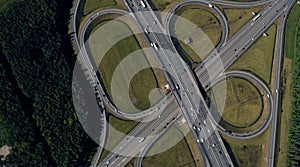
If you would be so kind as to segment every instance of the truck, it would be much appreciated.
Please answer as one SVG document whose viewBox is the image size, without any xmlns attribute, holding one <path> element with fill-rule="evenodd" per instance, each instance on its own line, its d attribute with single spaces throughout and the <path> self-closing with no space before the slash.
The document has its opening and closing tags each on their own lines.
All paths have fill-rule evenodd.
<svg viewBox="0 0 300 167">
<path fill-rule="evenodd" d="M 140 143 L 144 141 L 145 139 L 145 137 L 144 137 L 138 142 Z"/>
<path fill-rule="evenodd" d="M 146 7 L 145 3 L 141 0 L 140 3 L 144 9 Z"/>
<path fill-rule="evenodd" d="M 260 14 L 256 15 L 253 19 L 253 21 L 255 21 L 262 15 Z"/>
</svg>

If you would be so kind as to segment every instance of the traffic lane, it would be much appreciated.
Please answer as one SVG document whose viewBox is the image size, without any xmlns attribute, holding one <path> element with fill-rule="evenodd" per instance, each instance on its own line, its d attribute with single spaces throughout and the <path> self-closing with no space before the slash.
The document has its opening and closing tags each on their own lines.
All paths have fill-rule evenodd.
<svg viewBox="0 0 300 167">
<path fill-rule="evenodd" d="M 126 157 L 120 158 L 118 158 L 116 162 L 114 161 L 112 162 L 115 162 L 110 164 L 114 166 L 117 164 L 118 164 L 118 166 L 127 164 L 132 158 L 133 157 L 137 155 L 144 147 L 148 145 L 158 136 L 162 135 L 162 133 L 159 133 L 159 135 L 156 134 L 156 132 L 152 132 L 153 130 L 150 129 L 153 127 L 149 127 L 149 129 L 145 129 L 144 132 L 145 133 L 141 135 L 144 136 L 148 136 L 143 139 L 140 139 L 129 143 L 129 145 L 125 148 L 123 153 L 120 154 L 125 155 L 126 155 Z M 167 120 L 171 121 L 171 122 L 167 122 L 166 124 L 172 124 L 170 123 L 173 121 L 174 123 L 176 120 L 172 118 L 177 117 L 178 111 L 177 113 L 172 115 L 170 114 L 168 118 L 164 118 Z M 163 130 L 167 129 L 168 126 L 163 127 L 164 122 L 163 124 L 162 122 L 161 127 L 158 127 L 156 131 L 159 132 L 163 131 Z M 146 133 L 150 131 L 151 133 L 149 134 Z M 178 110 L 178 107 L 174 107 L 173 109 L 177 108 Z M 138 141 L 139 143 L 136 142 Z M 175 113 L 174 111 L 173 113 Z M 135 149 L 132 149 L 133 148 Z M 113 156 L 112 157 L 113 159 Z M 124 160 L 125 159 L 127 160 Z"/>
<path fill-rule="evenodd" d="M 158 40 L 157 42 L 159 43 Z M 188 76 L 187 78 L 189 78 Z M 184 105 L 186 105 L 185 103 Z M 175 56 L 174 55 L 174 57 L 175 57 Z M 182 60 L 181 59 L 181 61 L 182 61 Z M 192 77 L 192 79 L 193 79 L 193 78 Z M 176 94 L 176 93 L 175 92 L 175 94 Z M 185 106 L 185 108 L 186 108 L 186 107 Z"/>
<path fill-rule="evenodd" d="M 178 106 L 176 106 L 173 102 L 168 109 L 168 110 L 163 113 L 160 118 L 155 121 L 148 122 L 146 126 L 145 126 L 141 129 L 135 130 L 133 131 L 137 132 L 134 137 L 128 137 L 122 141 L 126 140 L 124 141 L 126 142 L 122 142 L 112 151 L 114 152 L 105 159 L 105 162 L 109 161 L 113 162 L 110 160 L 114 159 L 114 154 L 116 153 L 120 155 L 134 156 L 138 153 L 132 152 L 131 149 L 132 148 L 138 145 L 145 144 L 149 141 L 152 141 L 149 139 L 152 135 L 156 135 L 161 130 L 166 128 L 166 126 L 170 124 L 170 121 L 175 121 L 174 116 L 175 118 L 179 111 Z M 139 141 L 144 138 L 145 139 L 141 142 Z M 139 138 L 134 138 L 137 136 L 139 136 Z"/>
<path fill-rule="evenodd" d="M 235 40 L 228 41 L 226 45 L 222 49 L 220 53 L 221 57 L 221 59 L 225 59 L 223 61 L 228 59 L 227 56 L 223 56 L 226 55 L 230 55 L 228 56 L 236 55 L 236 52 L 235 54 L 237 48 L 239 49 L 246 50 L 241 48 L 245 48 L 239 45 L 243 44 L 244 39 L 246 41 L 253 39 L 252 38 L 254 37 L 250 37 L 248 36 L 252 34 L 251 32 L 261 32 L 260 33 L 264 30 L 257 30 L 253 24 L 251 29 L 247 28 L 246 26 L 246 31 L 244 27 L 240 34 L 238 35 L 241 35 L 236 37 Z M 208 69 L 212 63 L 214 59 L 213 59 L 209 61 L 204 61 L 206 62 L 205 65 Z M 263 23 L 267 21 L 263 20 L 261 18 L 257 20 L 254 25 L 261 22 Z M 273 17 L 277 15 L 280 10 L 278 9 L 276 9 L 272 11 L 276 13 L 273 14 Z M 232 52 L 229 54 L 224 54 L 229 50 Z M 204 71 L 200 72 L 200 76 L 203 76 L 203 72 Z M 277 7 L 281 5 L 283 9 L 283 5 L 281 2 Z M 205 78 L 207 82 L 207 72 Z M 213 67 L 211 71 L 215 71 Z M 270 19 L 271 18 L 266 18 L 266 20 Z M 267 27 L 266 25 L 264 29 L 268 28 Z M 202 66 L 202 68 L 204 64 L 203 63 L 200 67 Z M 275 5 L 271 5 L 274 7 L 275 7 Z M 264 17 L 264 15 L 260 16 L 263 17 Z M 248 29 L 250 30 L 248 32 L 247 29 Z M 245 36 L 246 33 L 246 37 L 242 37 Z M 204 68 L 201 69 L 204 70 Z M 198 71 L 197 73 L 199 73 Z M 226 58 L 223 58 L 224 57 Z"/>
<path fill-rule="evenodd" d="M 190 80 L 190 77 L 186 77 L 189 78 Z M 158 41 L 157 40 L 157 42 L 158 42 Z M 175 57 L 175 56 L 174 55 L 174 57 Z M 176 67 L 177 67 L 177 66 L 176 65 Z M 179 65 L 179 67 L 180 67 L 180 66 Z M 192 77 L 192 79 L 193 79 L 193 78 Z"/>
</svg>

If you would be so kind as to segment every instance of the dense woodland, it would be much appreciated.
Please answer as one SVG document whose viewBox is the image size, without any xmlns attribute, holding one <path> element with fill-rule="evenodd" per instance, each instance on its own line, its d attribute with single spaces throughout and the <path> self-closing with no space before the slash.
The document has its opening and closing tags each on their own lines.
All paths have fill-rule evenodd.
<svg viewBox="0 0 300 167">
<path fill-rule="evenodd" d="M 87 166 L 93 155 L 97 145 L 90 139 L 81 126 L 75 113 L 72 101 L 72 72 L 75 60 L 68 32 L 69 11 L 72 6 L 72 1 L 50 0 L 15 0 L 15 2 L 10 4 L 0 15 L 0 44 L 1 48 L 0 57 L 0 86 L 0 147 L 6 144 L 12 147 L 11 153 L 7 158 L 5 164 L 10 166 Z"/>
<path fill-rule="evenodd" d="M 292 95 L 292 105 L 291 120 L 289 132 L 288 153 L 287 166 L 290 167 L 299 167 L 300 165 L 300 27 L 298 23 L 298 30 L 296 34 L 296 38 L 295 49 L 294 49 L 296 53 L 293 57 L 293 74 L 291 90 L 292 92 L 291 97 Z"/>
</svg>

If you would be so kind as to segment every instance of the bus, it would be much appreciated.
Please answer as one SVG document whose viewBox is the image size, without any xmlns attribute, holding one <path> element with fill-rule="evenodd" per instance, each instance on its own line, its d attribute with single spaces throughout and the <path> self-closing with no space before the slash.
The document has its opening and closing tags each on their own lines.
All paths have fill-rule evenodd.
<svg viewBox="0 0 300 167">
<path fill-rule="evenodd" d="M 145 3 L 141 0 L 140 2 L 143 8 L 147 7 L 146 6 Z"/>
</svg>

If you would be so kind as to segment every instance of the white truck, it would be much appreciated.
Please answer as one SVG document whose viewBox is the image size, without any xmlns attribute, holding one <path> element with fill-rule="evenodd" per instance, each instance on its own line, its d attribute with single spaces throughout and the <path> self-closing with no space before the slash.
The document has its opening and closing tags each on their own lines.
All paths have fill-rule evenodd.
<svg viewBox="0 0 300 167">
<path fill-rule="evenodd" d="M 141 0 L 140 3 L 144 9 L 146 7 L 145 3 Z"/>
<path fill-rule="evenodd" d="M 144 137 L 138 142 L 140 143 L 144 141 L 145 139 L 145 137 Z"/>
<path fill-rule="evenodd" d="M 253 19 L 253 21 L 255 21 L 262 15 L 260 14 L 256 15 Z"/>
</svg>

